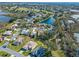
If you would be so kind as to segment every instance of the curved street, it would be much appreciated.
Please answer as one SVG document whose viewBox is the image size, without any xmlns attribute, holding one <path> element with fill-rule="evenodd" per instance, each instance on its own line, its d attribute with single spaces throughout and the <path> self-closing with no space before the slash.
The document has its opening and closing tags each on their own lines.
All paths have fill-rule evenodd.
<svg viewBox="0 0 79 59">
<path fill-rule="evenodd" d="M 24 56 L 20 54 L 20 53 L 10 49 L 6 47 L 5 48 L 2 46 L 6 46 L 10 43 L 8 42 L 6 42 L 6 43 L 1 46 L 0 45 L 0 50 L 3 51 L 7 52 L 8 53 L 17 57 L 24 57 Z"/>
</svg>

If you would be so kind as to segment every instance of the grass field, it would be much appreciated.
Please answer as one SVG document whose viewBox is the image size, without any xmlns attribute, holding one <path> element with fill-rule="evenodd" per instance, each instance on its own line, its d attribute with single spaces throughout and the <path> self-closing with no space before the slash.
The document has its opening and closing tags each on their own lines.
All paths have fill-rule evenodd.
<svg viewBox="0 0 79 59">
<path fill-rule="evenodd" d="M 9 53 L 2 51 L 0 51 L 0 56 L 3 57 L 9 57 L 11 55 Z"/>
<path fill-rule="evenodd" d="M 0 42 L 0 46 L 1 46 L 7 41 L 4 40 Z"/>
</svg>

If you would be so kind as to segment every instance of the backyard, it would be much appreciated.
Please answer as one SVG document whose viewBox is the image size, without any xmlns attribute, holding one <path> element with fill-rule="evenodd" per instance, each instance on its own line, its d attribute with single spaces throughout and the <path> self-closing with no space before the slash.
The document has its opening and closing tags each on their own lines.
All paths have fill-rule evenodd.
<svg viewBox="0 0 79 59">
<path fill-rule="evenodd" d="M 5 57 L 9 57 L 11 55 L 9 53 L 2 51 L 0 51 L 0 56 Z"/>
</svg>

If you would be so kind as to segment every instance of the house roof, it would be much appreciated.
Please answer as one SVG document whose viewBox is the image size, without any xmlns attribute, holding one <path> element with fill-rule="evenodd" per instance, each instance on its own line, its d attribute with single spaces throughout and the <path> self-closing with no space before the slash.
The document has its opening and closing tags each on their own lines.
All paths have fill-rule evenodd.
<svg viewBox="0 0 79 59">
<path fill-rule="evenodd" d="M 23 39 L 25 38 L 19 37 L 17 40 L 17 42 L 23 42 Z"/>
<path fill-rule="evenodd" d="M 19 42 L 14 42 L 13 45 L 19 45 L 21 43 Z"/>
<path fill-rule="evenodd" d="M 3 34 L 11 35 L 12 33 L 12 31 L 7 31 Z"/>
<path fill-rule="evenodd" d="M 29 42 L 22 48 L 26 49 L 30 48 L 34 49 L 37 45 L 37 43 L 32 41 Z"/>
<path fill-rule="evenodd" d="M 21 34 L 25 34 L 29 33 L 29 30 L 22 30 Z"/>
</svg>

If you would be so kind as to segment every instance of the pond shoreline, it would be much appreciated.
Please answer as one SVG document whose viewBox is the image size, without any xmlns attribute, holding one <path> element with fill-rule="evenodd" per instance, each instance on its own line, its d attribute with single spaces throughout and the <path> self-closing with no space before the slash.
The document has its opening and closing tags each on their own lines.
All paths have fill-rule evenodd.
<svg viewBox="0 0 79 59">
<path fill-rule="evenodd" d="M 11 21 L 11 17 L 5 16 L 5 15 L 10 13 L 6 12 L 3 12 L 1 9 L 0 12 L 0 23 L 5 23 L 9 22 L 10 19 Z"/>
<path fill-rule="evenodd" d="M 53 17 L 49 16 L 49 17 L 39 23 L 44 23 L 50 25 L 52 25 L 53 24 L 55 19 Z"/>
</svg>

